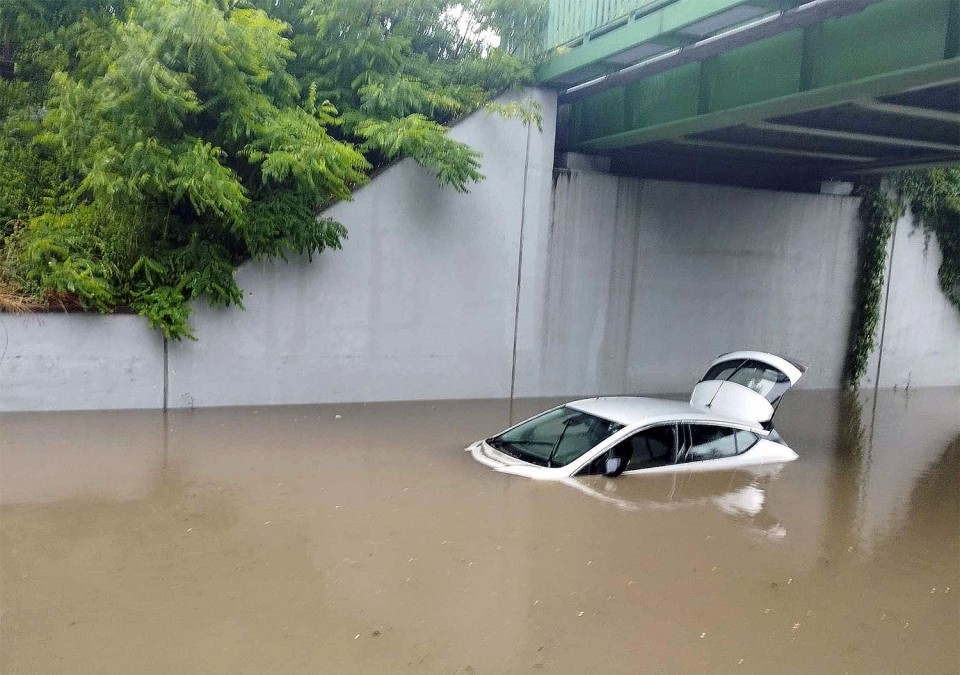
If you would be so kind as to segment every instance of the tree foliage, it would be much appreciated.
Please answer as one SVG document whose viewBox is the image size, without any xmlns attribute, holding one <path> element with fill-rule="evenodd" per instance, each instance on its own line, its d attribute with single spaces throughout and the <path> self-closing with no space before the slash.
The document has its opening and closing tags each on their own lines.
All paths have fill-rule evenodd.
<svg viewBox="0 0 960 675">
<path fill-rule="evenodd" d="M 462 191 L 481 178 L 478 152 L 446 136 L 447 125 L 460 115 L 487 105 L 497 112 L 535 122 L 536 110 L 491 104 L 493 94 L 529 80 L 531 63 L 523 57 L 540 36 L 541 0 L 477 0 L 463 5 L 431 0 L 0 0 L 0 109 L 0 291 L 49 304 L 106 312 L 129 306 L 172 339 L 190 336 L 189 302 L 202 296 L 215 305 L 241 305 L 243 293 L 234 280 L 236 266 L 249 258 L 284 257 L 287 252 L 310 255 L 341 246 L 347 232 L 342 224 L 317 218 L 318 211 L 335 200 L 348 198 L 380 164 L 408 156 L 445 184 Z M 491 35 L 499 35 L 504 48 L 492 46 Z"/>
</svg>

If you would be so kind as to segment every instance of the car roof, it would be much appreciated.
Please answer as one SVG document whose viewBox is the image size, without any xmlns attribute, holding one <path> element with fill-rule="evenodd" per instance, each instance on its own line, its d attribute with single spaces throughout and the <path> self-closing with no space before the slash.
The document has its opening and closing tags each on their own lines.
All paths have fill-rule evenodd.
<svg viewBox="0 0 960 675">
<path fill-rule="evenodd" d="M 689 402 L 637 396 L 620 396 L 616 397 L 600 397 L 575 401 L 565 404 L 569 407 L 628 426 L 678 419 L 707 421 L 733 424 L 761 429 L 756 423 L 732 417 L 718 415 L 693 406 Z"/>
</svg>

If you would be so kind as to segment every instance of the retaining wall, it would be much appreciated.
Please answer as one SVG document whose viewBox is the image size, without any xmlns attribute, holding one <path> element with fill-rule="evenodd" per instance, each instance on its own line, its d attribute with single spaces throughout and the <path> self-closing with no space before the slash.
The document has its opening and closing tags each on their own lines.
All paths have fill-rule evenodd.
<svg viewBox="0 0 960 675">
<path fill-rule="evenodd" d="M 50 314 L 0 317 L 0 411 L 141 408 L 212 406 L 464 398 L 533 397 L 688 391 L 716 354 L 749 347 L 777 352 L 810 364 L 804 388 L 831 388 L 840 384 L 849 329 L 858 226 L 854 198 L 627 179 L 585 171 L 553 173 L 554 95 L 533 91 L 544 106 L 544 131 L 476 113 L 454 128 L 451 135 L 483 151 L 484 180 L 465 195 L 437 187 L 433 178 L 410 161 L 399 162 L 326 214 L 345 222 L 351 234 L 342 251 L 326 252 L 312 261 L 248 264 L 238 272 L 247 310 L 213 309 L 199 302 L 192 320 L 200 341 L 167 344 L 138 317 Z M 940 253 L 903 219 L 894 243 L 880 385 L 960 385 L 960 317 L 941 295 L 935 278 Z"/>
<path fill-rule="evenodd" d="M 164 386 L 164 353 L 162 336 L 148 329 L 144 319 L 134 315 L 112 315 L 40 313 L 27 315 L 0 314 L 0 411 L 121 409 L 128 408 L 158 408 L 163 406 Z"/>
<path fill-rule="evenodd" d="M 202 308 L 193 320 L 200 341 L 170 345 L 169 398 L 171 407 L 325 402 L 505 397 L 509 392 L 522 220 L 547 218 L 552 170 L 555 97 L 539 91 L 546 132 L 479 112 L 454 127 L 450 135 L 482 151 L 484 180 L 464 194 L 438 187 L 435 178 L 409 160 L 394 164 L 355 194 L 353 201 L 339 203 L 323 214 L 345 223 L 350 233 L 342 251 L 323 253 L 310 264 L 305 260 L 245 265 L 237 279 L 246 292 L 246 312 Z"/>
<path fill-rule="evenodd" d="M 851 319 L 858 232 L 857 200 L 852 198 L 629 179 L 575 170 L 557 175 L 553 219 L 532 245 L 543 254 L 526 263 L 517 393 L 524 396 L 617 392 L 673 392 L 689 390 L 717 354 L 744 348 L 776 352 L 810 365 L 802 387 L 831 388 L 841 384 Z"/>
<path fill-rule="evenodd" d="M 881 328 L 877 337 L 878 345 L 869 361 L 864 383 L 884 388 L 920 386 L 960 386 L 960 313 L 939 289 L 938 272 L 942 257 L 935 238 L 914 225 L 912 215 L 908 212 L 898 220 L 888 248 L 888 268 L 882 301 Z"/>
</svg>

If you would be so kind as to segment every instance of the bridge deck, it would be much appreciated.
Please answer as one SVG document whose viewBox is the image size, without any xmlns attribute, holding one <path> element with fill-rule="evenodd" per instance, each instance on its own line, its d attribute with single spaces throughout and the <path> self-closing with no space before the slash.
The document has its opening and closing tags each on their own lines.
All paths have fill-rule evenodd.
<svg viewBox="0 0 960 675">
<path fill-rule="evenodd" d="M 541 71 L 545 84 L 561 87 L 558 144 L 560 150 L 610 155 L 615 172 L 689 179 L 691 172 L 704 179 L 740 171 L 762 178 L 780 172 L 799 180 L 849 176 L 896 167 L 960 162 L 960 0 L 819 0 L 815 3 L 788 3 L 795 14 L 817 4 L 816 12 L 845 5 L 849 15 L 818 21 L 724 49 L 724 36 L 708 41 L 707 49 L 717 53 L 697 59 L 703 41 L 686 44 L 688 59 L 676 48 L 662 59 L 649 58 L 650 44 L 667 45 L 671 36 L 688 35 L 700 39 L 706 32 L 728 31 L 731 19 L 750 22 L 746 14 L 783 3 L 735 2 L 724 0 L 675 0 L 640 6 L 645 15 L 583 42 L 548 61 Z M 623 47 L 627 29 L 639 42 L 630 46 L 618 67 L 634 66 L 628 70 L 584 86 L 578 82 L 590 68 L 611 69 L 610 39 L 600 60 L 598 50 L 604 39 L 620 35 L 617 47 Z M 639 33 L 644 17 L 656 18 L 662 33 Z"/>
</svg>

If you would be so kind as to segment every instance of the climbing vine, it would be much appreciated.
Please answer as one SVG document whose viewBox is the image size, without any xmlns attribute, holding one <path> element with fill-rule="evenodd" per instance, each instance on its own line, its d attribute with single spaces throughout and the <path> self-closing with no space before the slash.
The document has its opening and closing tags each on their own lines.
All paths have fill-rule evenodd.
<svg viewBox="0 0 960 675">
<path fill-rule="evenodd" d="M 868 359 L 875 346 L 877 327 L 879 323 L 887 257 L 887 246 L 897 219 L 902 215 L 906 204 L 910 204 L 917 226 L 936 238 L 942 254 L 942 262 L 938 271 L 939 284 L 945 296 L 960 311 L 960 167 L 905 172 L 890 178 L 890 189 L 883 188 L 878 181 L 859 185 L 857 191 L 861 199 L 859 213 L 863 226 L 855 295 L 855 314 L 848 358 L 848 382 L 854 389 L 865 372 Z"/>
<path fill-rule="evenodd" d="M 917 225 L 927 233 L 935 236 L 942 255 L 942 261 L 938 271 L 938 277 L 941 290 L 956 308 L 960 311 L 960 166 L 940 169 L 908 172 L 901 176 L 899 187 L 901 193 L 909 202 Z"/>
<path fill-rule="evenodd" d="M 866 370 L 868 359 L 875 346 L 876 330 L 879 323 L 886 257 L 886 248 L 892 234 L 894 225 L 902 210 L 900 201 L 877 183 L 859 185 L 858 192 L 861 198 L 859 213 L 863 225 L 854 300 L 855 313 L 848 357 L 848 382 L 855 389 Z"/>
</svg>

